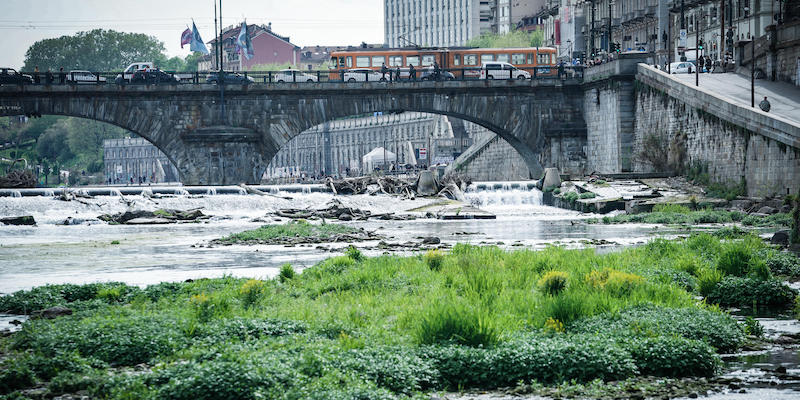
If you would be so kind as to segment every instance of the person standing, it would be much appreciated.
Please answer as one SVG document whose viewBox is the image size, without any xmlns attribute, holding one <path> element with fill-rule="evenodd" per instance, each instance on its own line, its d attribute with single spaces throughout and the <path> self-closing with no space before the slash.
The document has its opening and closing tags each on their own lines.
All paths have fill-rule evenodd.
<svg viewBox="0 0 800 400">
<path fill-rule="evenodd" d="M 416 74 L 415 69 L 413 64 L 410 64 L 409 67 L 409 79 L 415 81 L 416 81 Z"/>
<path fill-rule="evenodd" d="M 769 112 L 771 108 L 771 105 L 766 96 L 764 98 L 759 104 L 760 109 L 765 112 Z"/>
<path fill-rule="evenodd" d="M 36 65 L 34 71 L 34 83 L 38 85 L 39 83 L 40 85 L 40 72 L 38 66 L 39 65 Z"/>
<path fill-rule="evenodd" d="M 59 72 L 59 81 L 61 85 L 64 85 L 65 83 L 65 79 L 66 75 L 65 75 L 63 67 L 60 67 Z"/>
<path fill-rule="evenodd" d="M 47 72 L 46 73 L 46 83 L 47 85 L 51 85 L 54 81 L 54 79 L 52 71 L 48 68 Z"/>
<path fill-rule="evenodd" d="M 382 78 L 385 79 L 386 79 L 386 74 L 388 69 L 385 63 L 386 62 L 383 62 L 381 68 Z M 389 78 L 391 81 L 391 76 Z"/>
<path fill-rule="evenodd" d="M 703 72 L 704 64 L 705 62 L 704 57 L 700 56 L 697 60 L 698 64 L 698 73 L 702 73 Z"/>
</svg>

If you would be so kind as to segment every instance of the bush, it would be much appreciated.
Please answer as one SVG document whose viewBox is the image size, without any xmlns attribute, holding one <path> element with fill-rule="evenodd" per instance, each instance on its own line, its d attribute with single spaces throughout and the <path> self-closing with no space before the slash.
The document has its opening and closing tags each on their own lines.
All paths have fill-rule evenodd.
<svg viewBox="0 0 800 400">
<path fill-rule="evenodd" d="M 644 283 L 644 279 L 640 276 L 615 270 L 610 270 L 608 276 L 603 285 L 604 289 L 611 294 L 618 297 L 624 297 L 629 295 L 638 287 Z"/>
<path fill-rule="evenodd" d="M 754 336 L 759 338 L 764 336 L 764 329 L 763 325 L 761 325 L 759 321 L 749 315 L 744 321 L 742 326 L 743 330 L 746 335 Z"/>
<path fill-rule="evenodd" d="M 788 277 L 800 277 L 800 258 L 799 258 L 791 253 L 778 251 L 771 249 L 763 249 L 756 254 L 759 259 L 765 260 L 768 267 L 773 274 Z"/>
<path fill-rule="evenodd" d="M 16 390 L 27 388 L 33 386 L 37 381 L 35 373 L 25 359 L 11 359 L 2 361 L 0 372 L 0 394 L 6 394 Z"/>
<path fill-rule="evenodd" d="M 568 279 L 568 275 L 566 272 L 553 270 L 546 273 L 543 277 L 539 279 L 537 286 L 541 292 L 551 296 L 556 296 L 566 288 Z"/>
<path fill-rule="evenodd" d="M 642 338 L 634 340 L 627 346 L 641 374 L 646 375 L 669 377 L 675 378 L 689 376 L 712 377 L 721 369 L 721 361 L 710 345 L 701 341 L 678 337 L 660 336 L 649 338 Z"/>
<path fill-rule="evenodd" d="M 360 262 L 364 260 L 364 258 L 363 253 L 354 246 L 350 245 L 345 252 L 345 255 L 357 262 Z"/>
<path fill-rule="evenodd" d="M 264 282 L 259 280 L 251 279 L 246 281 L 239 290 L 239 295 L 245 308 L 249 308 L 256 304 L 261 298 L 265 294 L 266 290 Z"/>
<path fill-rule="evenodd" d="M 676 336 L 687 339 L 703 341 L 723 352 L 733 352 L 737 350 L 743 341 L 743 336 L 735 320 L 727 314 L 696 308 L 670 308 L 644 304 L 579 320 L 568 326 L 568 332 L 587 334 L 606 335 L 614 337 L 637 337 Z"/>
<path fill-rule="evenodd" d="M 552 296 L 545 299 L 541 307 L 543 315 L 559 321 L 566 325 L 570 324 L 571 322 L 591 314 L 593 311 L 593 304 L 587 301 L 585 293 L 577 293 L 568 291 L 557 296 Z"/>
<path fill-rule="evenodd" d="M 447 344 L 452 343 L 470 346 L 491 346 L 499 341 L 499 330 L 494 324 L 488 313 L 472 305 L 457 301 L 442 301 L 429 306 L 420 318 L 415 334 L 416 341 L 421 344 Z"/>
<path fill-rule="evenodd" d="M 749 266 L 751 255 L 750 250 L 740 243 L 734 243 L 720 253 L 717 263 L 717 269 L 727 275 L 739 277 L 746 275 L 749 271 Z"/>
<path fill-rule="evenodd" d="M 0 311 L 15 314 L 29 314 L 33 311 L 56 306 L 66 306 L 76 302 L 88 302 L 99 299 L 111 303 L 128 300 L 140 292 L 140 288 L 117 282 L 108 283 L 94 283 L 82 285 L 70 284 L 47 285 L 28 290 L 18 291 L 10 295 L 0 296 Z"/>
<path fill-rule="evenodd" d="M 429 250 L 424 254 L 423 259 L 430 269 L 434 271 L 439 271 L 443 265 L 444 259 L 444 253 L 439 250 Z"/>
<path fill-rule="evenodd" d="M 579 196 L 580 199 L 591 199 L 596 197 L 596 194 L 592 192 L 583 192 L 585 193 L 581 193 Z"/>
<path fill-rule="evenodd" d="M 774 279 L 764 280 L 750 278 L 730 277 L 725 277 L 706 298 L 707 301 L 725 306 L 729 306 L 748 307 L 753 305 L 782 307 L 790 305 L 794 300 L 798 292 L 779 280 Z"/>
<path fill-rule="evenodd" d="M 579 197 L 578 193 L 574 192 L 567 192 L 562 195 L 561 198 L 571 204 L 574 204 L 575 202 Z"/>
<path fill-rule="evenodd" d="M 297 274 L 291 265 L 292 264 L 286 263 L 281 266 L 279 274 L 279 280 L 281 283 L 285 283 L 294 279 Z"/>
<path fill-rule="evenodd" d="M 704 297 L 708 297 L 716 288 L 718 284 L 722 281 L 723 277 L 722 273 L 716 269 L 710 268 L 702 269 L 697 282 L 699 294 Z"/>
<path fill-rule="evenodd" d="M 652 212 L 675 213 L 684 214 L 688 214 L 692 211 L 687 207 L 681 204 L 665 203 L 661 203 L 653 206 Z"/>
</svg>

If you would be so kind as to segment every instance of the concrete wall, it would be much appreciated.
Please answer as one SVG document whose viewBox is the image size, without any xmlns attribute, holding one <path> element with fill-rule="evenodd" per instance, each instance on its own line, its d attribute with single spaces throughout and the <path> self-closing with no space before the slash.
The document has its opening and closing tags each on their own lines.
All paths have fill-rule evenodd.
<svg viewBox="0 0 800 400">
<path fill-rule="evenodd" d="M 682 172 L 689 165 L 700 163 L 707 165 L 711 181 L 732 185 L 745 179 L 749 196 L 796 193 L 800 186 L 800 126 L 760 111 L 728 103 L 703 89 L 681 84 L 665 74 L 644 65 L 640 65 L 635 97 L 636 105 L 636 120 L 634 136 L 634 172 L 645 172 L 669 169 Z"/>
<path fill-rule="evenodd" d="M 476 181 L 509 181 L 530 179 L 530 173 L 524 160 L 505 140 L 492 133 L 489 133 L 479 140 L 480 144 L 469 149 L 456 162 L 463 162 L 457 170 L 467 175 Z"/>
</svg>

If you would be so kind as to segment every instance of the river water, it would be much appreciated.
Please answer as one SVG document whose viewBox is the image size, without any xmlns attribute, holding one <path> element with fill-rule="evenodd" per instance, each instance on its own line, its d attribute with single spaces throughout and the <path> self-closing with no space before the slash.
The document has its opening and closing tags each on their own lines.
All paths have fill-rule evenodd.
<svg viewBox="0 0 800 400">
<path fill-rule="evenodd" d="M 433 203 L 430 199 L 401 200 L 383 195 L 335 196 L 329 193 L 291 193 L 278 191 L 279 195 L 293 199 L 240 194 L 178 195 L 157 199 L 136 195 L 125 196 L 124 200 L 133 202 L 136 209 L 201 209 L 212 218 L 200 223 L 160 225 L 109 225 L 97 219 L 98 215 L 123 211 L 129 208 L 121 196 L 101 196 L 85 201 L 91 204 L 59 201 L 51 197 L 0 197 L 0 217 L 32 215 L 37 222 L 36 226 L 0 226 L 0 294 L 51 283 L 84 283 L 102 281 L 118 281 L 142 286 L 159 282 L 231 275 L 239 277 L 269 278 L 275 276 L 283 263 L 290 263 L 298 269 L 309 266 L 334 254 L 311 246 L 204 246 L 208 241 L 236 232 L 255 228 L 274 219 L 267 214 L 283 208 L 322 208 L 334 198 L 348 206 L 380 213 L 401 212 Z M 497 216 L 494 220 L 442 220 L 421 218 L 403 221 L 359 221 L 346 224 L 383 234 L 388 242 L 420 242 L 421 237 L 436 236 L 444 243 L 494 244 L 506 248 L 541 248 L 549 243 L 570 247 L 583 247 L 601 239 L 611 243 L 597 247 L 608 249 L 645 242 L 654 236 L 673 237 L 681 231 L 645 225 L 611 225 L 578 223 L 582 219 L 598 217 L 542 205 L 542 193 L 523 184 L 487 183 L 473 186 L 465 193 L 469 202 Z M 760 379 L 764 370 L 783 365 L 792 371 L 800 367 L 797 351 L 778 348 L 753 354 L 736 355 L 727 359 L 728 375 L 746 377 L 765 389 L 754 388 L 746 394 L 728 393 L 723 397 L 741 399 L 774 398 L 800 398 L 793 385 L 770 386 L 769 378 Z M 798 322 L 783 315 L 760 319 L 771 335 L 800 330 Z M 377 242 L 357 243 L 367 255 L 376 255 L 384 250 L 371 249 Z M 0 315 L 0 329 L 8 327 L 8 322 L 17 317 Z M 333 249 L 347 244 L 327 245 Z"/>
</svg>

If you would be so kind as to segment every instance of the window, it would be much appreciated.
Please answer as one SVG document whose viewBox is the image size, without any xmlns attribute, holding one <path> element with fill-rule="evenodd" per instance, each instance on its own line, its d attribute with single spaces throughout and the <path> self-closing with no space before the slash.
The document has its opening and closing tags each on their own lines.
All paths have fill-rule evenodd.
<svg viewBox="0 0 800 400">
<path fill-rule="evenodd" d="M 494 61 L 494 54 L 482 54 L 481 57 L 481 62 L 484 63 Z"/>
<path fill-rule="evenodd" d="M 347 56 L 346 59 L 346 64 L 347 68 L 352 68 L 353 66 L 353 61 L 352 56 Z"/>
<path fill-rule="evenodd" d="M 403 65 L 403 57 L 398 55 L 399 56 L 389 56 L 389 66 L 398 67 Z"/>
<path fill-rule="evenodd" d="M 435 55 L 423 55 L 422 58 L 422 65 L 425 66 L 429 66 L 434 64 L 435 60 Z"/>
<path fill-rule="evenodd" d="M 356 67 L 370 67 L 370 57 L 368 56 L 357 56 L 356 59 Z"/>
<path fill-rule="evenodd" d="M 477 65 L 477 55 L 471 54 L 467 54 L 469 55 L 464 55 L 464 65 Z"/>
<path fill-rule="evenodd" d="M 498 54 L 496 60 L 497 61 L 505 62 L 509 62 L 509 55 L 507 54 Z"/>
<path fill-rule="evenodd" d="M 456 66 L 460 66 L 461 62 L 461 56 L 457 54 L 455 54 L 453 60 L 453 65 Z"/>
<path fill-rule="evenodd" d="M 549 54 L 545 54 L 539 53 L 538 56 L 538 64 L 543 65 L 551 64 L 550 63 L 550 56 Z"/>
<path fill-rule="evenodd" d="M 517 54 L 512 54 L 511 59 L 511 63 L 516 65 L 517 64 L 525 64 L 525 54 L 519 53 L 515 53 Z"/>
<path fill-rule="evenodd" d="M 381 67 L 385 62 L 385 56 L 373 56 L 372 59 L 372 66 L 375 67 Z"/>
<path fill-rule="evenodd" d="M 406 62 L 408 66 L 413 65 L 418 66 L 420 65 L 419 60 L 419 56 L 407 56 L 406 58 Z"/>
</svg>

